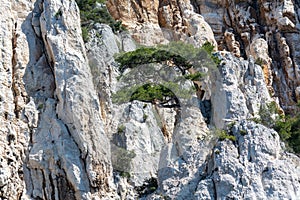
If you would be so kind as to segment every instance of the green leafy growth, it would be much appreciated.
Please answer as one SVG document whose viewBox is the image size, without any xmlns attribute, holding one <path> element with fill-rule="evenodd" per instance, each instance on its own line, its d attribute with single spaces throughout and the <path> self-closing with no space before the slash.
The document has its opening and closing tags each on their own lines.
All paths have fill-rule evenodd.
<svg viewBox="0 0 300 200">
<path fill-rule="evenodd" d="M 82 27 L 82 37 L 84 42 L 87 42 L 89 39 L 89 35 L 88 31 L 89 31 L 87 27 Z"/>
<path fill-rule="evenodd" d="M 216 133 L 219 139 L 220 140 L 222 141 L 227 139 L 233 141 L 231 142 L 235 142 L 236 141 L 236 137 L 232 135 L 230 135 L 226 132 L 228 131 L 222 130 L 216 130 Z"/>
<path fill-rule="evenodd" d="M 259 112 L 260 118 L 256 118 L 255 121 L 256 123 L 260 123 L 270 128 L 271 128 L 275 129 L 278 133 L 282 141 L 284 141 L 286 145 L 288 150 L 295 153 L 300 154 L 300 115 L 299 113 L 293 116 L 284 116 L 279 114 L 279 111 L 275 102 L 272 102 L 272 103 L 262 106 Z"/>
<path fill-rule="evenodd" d="M 136 157 L 136 155 L 134 151 L 133 150 L 131 151 L 125 149 L 117 146 L 113 144 L 111 144 L 111 150 L 112 154 L 111 154 L 113 169 L 117 171 L 122 172 L 124 175 L 131 171 L 131 165 L 132 159 Z"/>
<path fill-rule="evenodd" d="M 126 29 L 122 26 L 122 21 L 115 21 L 110 14 L 105 6 L 106 0 L 76 0 L 76 2 L 80 10 L 81 23 L 82 27 L 86 28 L 85 33 L 89 31 L 91 29 L 92 25 L 93 24 L 98 23 L 102 23 L 107 24 L 112 28 L 114 32 L 122 31 Z M 88 41 L 85 39 L 89 39 L 85 36 L 84 36 L 85 41 Z"/>
<path fill-rule="evenodd" d="M 131 96 L 130 101 L 137 100 L 144 102 L 147 102 L 155 104 L 159 104 L 162 106 L 167 107 L 171 105 L 165 105 L 173 100 L 174 102 L 171 107 L 175 107 L 179 106 L 179 101 L 175 94 L 168 88 L 162 85 L 158 85 L 147 83 L 149 84 L 145 84 L 138 88 L 136 90 Z"/>
<path fill-rule="evenodd" d="M 281 139 L 285 142 L 289 150 L 298 154 L 300 154 L 300 115 L 298 112 L 298 114 L 292 117 L 293 116 L 289 116 L 279 120 L 275 123 L 274 128 L 278 133 L 279 134 Z"/>
<path fill-rule="evenodd" d="M 207 42 L 206 42 L 202 45 L 202 49 L 204 49 L 207 53 L 211 55 L 213 53 L 214 47 L 211 43 Z"/>
<path fill-rule="evenodd" d="M 279 114 L 279 110 L 275 102 L 274 101 L 272 102 L 261 106 L 259 112 L 260 119 L 258 119 L 258 122 L 266 126 L 271 128 L 275 125 L 276 121 L 278 121 L 279 120 L 281 116 Z"/>
<path fill-rule="evenodd" d="M 203 49 L 208 53 L 210 57 L 216 65 L 218 65 L 222 62 L 221 61 L 218 57 L 219 56 L 217 56 L 213 53 L 214 49 L 214 47 L 211 43 L 207 42 L 206 42 L 202 45 L 202 49 Z"/>
<path fill-rule="evenodd" d="M 130 179 L 131 176 L 129 172 L 126 172 L 122 171 L 121 173 L 120 171 L 120 176 L 124 178 Z"/>
<path fill-rule="evenodd" d="M 128 68 L 132 68 L 136 67 L 140 65 L 152 63 L 162 63 L 166 61 L 171 61 L 173 65 L 179 68 L 182 72 L 184 74 L 186 70 L 192 67 L 192 65 L 183 57 L 179 55 L 166 50 L 150 47 L 143 47 L 134 51 L 128 52 L 123 53 L 117 56 L 115 59 L 120 65 L 120 71 L 124 73 L 124 70 Z"/>
<path fill-rule="evenodd" d="M 123 125 L 118 126 L 117 133 L 120 134 L 124 132 L 126 128 L 126 126 L 122 124 Z"/>
<path fill-rule="evenodd" d="M 206 74 L 201 72 L 197 72 L 193 74 L 189 74 L 184 76 L 185 78 L 190 80 L 193 81 L 197 81 L 204 77 L 205 75 Z"/>
</svg>

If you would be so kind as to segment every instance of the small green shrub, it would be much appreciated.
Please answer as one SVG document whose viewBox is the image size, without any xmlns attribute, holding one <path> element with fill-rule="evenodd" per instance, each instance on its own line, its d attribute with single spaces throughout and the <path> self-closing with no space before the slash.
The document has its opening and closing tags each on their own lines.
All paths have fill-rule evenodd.
<svg viewBox="0 0 300 200">
<path fill-rule="evenodd" d="M 87 27 L 82 27 L 81 31 L 82 29 L 82 37 L 84 42 L 87 42 L 89 39 L 89 31 Z"/>
<path fill-rule="evenodd" d="M 131 171 L 132 164 L 131 164 L 133 159 L 136 157 L 136 153 L 132 150 L 130 151 L 123 148 L 115 145 L 116 144 L 111 143 L 111 160 L 113 168 L 115 171 L 122 172 L 126 173 Z"/>
<path fill-rule="evenodd" d="M 148 118 L 148 115 L 147 114 L 143 114 L 143 119 L 144 123 Z"/>
<path fill-rule="evenodd" d="M 214 49 L 214 46 L 209 42 L 205 42 L 202 46 L 201 48 L 206 51 L 215 64 L 218 65 L 222 62 L 221 61 L 218 57 L 218 56 L 213 53 Z"/>
<path fill-rule="evenodd" d="M 247 134 L 247 131 L 243 129 L 241 131 L 240 129 L 240 134 L 244 136 Z"/>
<path fill-rule="evenodd" d="M 38 110 L 42 110 L 44 106 L 44 104 L 39 104 L 37 108 Z"/>
<path fill-rule="evenodd" d="M 126 126 L 122 124 L 123 125 L 118 126 L 117 133 L 120 134 L 124 132 L 126 128 Z"/>
<path fill-rule="evenodd" d="M 124 171 L 120 172 L 120 176 L 124 178 L 130 179 L 131 175 L 129 172 L 122 172 Z"/>
<path fill-rule="evenodd" d="M 278 133 L 281 139 L 281 140 L 285 142 L 288 149 L 289 150 L 298 154 L 300 154 L 300 114 L 298 114 L 292 117 L 287 117 L 284 119 L 278 120 L 275 125 L 274 128 Z"/>
<path fill-rule="evenodd" d="M 226 139 L 231 140 L 233 142 L 237 141 L 236 140 L 236 137 L 232 135 L 230 135 L 226 132 L 228 131 L 222 130 L 216 130 L 216 133 L 219 139 L 220 140 L 222 141 Z"/>
<path fill-rule="evenodd" d="M 184 76 L 185 78 L 190 80 L 193 81 L 197 81 L 204 77 L 205 75 L 206 74 L 201 72 L 197 72 L 193 74 L 189 74 Z"/>
<path fill-rule="evenodd" d="M 258 115 L 260 116 L 260 119 L 258 119 L 258 122 L 261 124 L 270 128 L 274 127 L 275 124 L 282 116 L 279 115 L 279 110 L 276 103 L 274 101 L 265 105 L 261 105 Z"/>
<path fill-rule="evenodd" d="M 107 0 L 76 0 L 76 2 L 80 10 L 81 24 L 82 28 L 88 29 L 87 30 L 87 31 L 91 29 L 92 25 L 96 23 L 102 23 L 107 24 L 111 27 L 114 32 L 124 31 L 125 29 L 122 25 L 122 21 L 115 21 L 110 14 L 107 9 L 105 4 Z M 89 37 L 85 37 L 85 43 Z"/>
<path fill-rule="evenodd" d="M 255 62 L 255 64 L 262 66 L 264 63 L 263 59 L 261 58 L 257 58 Z"/>
</svg>

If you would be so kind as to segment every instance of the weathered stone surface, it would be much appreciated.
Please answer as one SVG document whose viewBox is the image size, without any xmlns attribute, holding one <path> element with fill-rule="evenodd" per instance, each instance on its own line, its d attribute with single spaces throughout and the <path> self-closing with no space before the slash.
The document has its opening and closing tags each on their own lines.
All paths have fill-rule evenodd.
<svg viewBox="0 0 300 200">
<path fill-rule="evenodd" d="M 151 45 L 163 43 L 170 41 L 176 41 L 180 40 L 188 42 L 196 46 L 200 46 L 207 41 L 211 42 L 212 44 L 216 44 L 211 28 L 205 21 L 201 15 L 195 13 L 192 4 L 188 1 L 165 1 L 157 0 L 153 1 L 149 0 L 145 0 L 137 2 L 133 1 L 113 0 L 108 0 L 107 6 L 112 16 L 116 19 L 121 21 L 127 29 L 128 28 L 134 39 L 140 43 L 147 45 Z"/>
<path fill-rule="evenodd" d="M 257 115 L 261 105 L 280 99 L 286 111 L 294 111 L 294 101 L 300 97 L 299 82 L 298 14 L 299 3 L 286 0 L 277 3 L 262 1 L 191 1 L 108 1 L 108 7 L 114 17 L 122 20 L 137 41 L 149 45 L 180 40 L 199 46 L 207 40 L 215 44 L 214 33 L 220 50 L 230 50 L 233 54 L 223 51 L 216 54 L 223 59 L 219 68 L 209 74 L 201 84 L 202 94 L 181 102 L 180 109 L 161 108 L 156 105 L 135 101 L 116 105 L 112 100 L 112 95 L 123 83 L 114 59 L 114 53 L 133 50 L 137 47 L 128 33 L 114 34 L 108 25 L 95 24 L 90 34 L 90 41 L 84 44 L 81 38 L 79 11 L 74 1 L 41 0 L 33 1 L 2 1 L 0 9 L 1 24 L 0 39 L 1 44 L 0 79 L 0 199 L 160 199 L 168 197 L 174 199 L 244 199 L 297 199 L 300 195 L 300 160 L 295 154 L 286 153 L 277 133 L 263 126 L 247 120 Z M 236 136 L 236 141 L 217 141 L 218 137 L 208 131 L 213 126 L 229 129 L 228 133 Z M 158 187 L 156 191 L 143 197 L 136 190 L 150 178 L 158 179 Z"/>
<path fill-rule="evenodd" d="M 245 58 L 253 56 L 256 61 L 258 59 L 264 67 L 264 72 L 269 91 L 276 97 L 279 97 L 280 102 L 284 109 L 289 112 L 294 109 L 296 98 L 291 96 L 299 85 L 299 46 L 296 41 L 299 36 L 299 2 L 295 2 L 290 0 L 285 0 L 278 2 L 264 1 L 235 1 L 231 0 L 223 1 L 214 1 L 198 0 L 195 4 L 195 10 L 203 16 L 206 22 L 208 22 L 211 26 L 220 50 L 226 49 L 238 55 L 236 52 L 240 52 L 240 55 Z M 228 32 L 233 33 L 229 39 Z"/>
<path fill-rule="evenodd" d="M 272 100 L 269 95 L 268 90 L 264 81 L 264 75 L 261 66 L 255 64 L 251 58 L 247 61 L 233 57 L 230 53 L 223 53 L 223 60 L 220 66 L 220 76 L 212 77 L 212 84 L 210 88 L 212 108 L 212 120 L 214 125 L 218 128 L 224 129 L 224 124 L 233 121 L 238 121 L 244 119 L 251 118 L 259 113 L 260 107 L 261 105 L 272 102 Z"/>
<path fill-rule="evenodd" d="M 300 192 L 299 175 L 299 158 L 291 154 L 283 152 L 280 143 L 278 134 L 272 130 L 252 122 L 243 121 L 234 126 L 232 131 L 238 140 L 234 143 L 228 140 L 218 142 L 213 150 L 212 161 L 213 165 L 211 171 L 205 179 L 199 182 L 198 189 L 209 192 L 196 191 L 204 198 L 209 198 L 214 195 L 218 198 L 226 198 L 275 199 L 297 199 Z"/>
</svg>

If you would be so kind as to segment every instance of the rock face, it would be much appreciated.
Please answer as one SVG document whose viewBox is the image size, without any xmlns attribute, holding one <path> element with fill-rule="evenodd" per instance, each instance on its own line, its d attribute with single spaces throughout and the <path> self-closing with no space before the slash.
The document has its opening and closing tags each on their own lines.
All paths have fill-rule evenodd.
<svg viewBox="0 0 300 200">
<path fill-rule="evenodd" d="M 58 199 L 90 199 L 93 195 L 106 196 L 110 188 L 109 184 L 112 171 L 110 157 L 110 147 L 108 138 L 104 132 L 104 127 L 100 115 L 100 105 L 93 84 L 87 62 L 84 45 L 81 38 L 79 15 L 78 7 L 74 1 L 67 1 L 59 2 L 46 0 L 33 3 L 26 1 L 15 3 L 8 2 L 3 4 L 2 32 L 1 39 L 4 46 L 1 51 L 3 56 L 1 68 L 3 90 L 1 98 L 3 102 L 1 111 L 3 118 L 1 128 L 3 132 L 1 141 L 3 148 L 1 162 L 1 197 L 11 199 L 25 198 Z"/>
<path fill-rule="evenodd" d="M 107 6 L 113 16 L 122 21 L 129 31 L 115 34 L 109 26 L 104 24 L 93 24 L 89 41 L 83 44 L 78 8 L 74 0 L 38 0 L 34 2 L 30 0 L 8 1 L 0 0 L 1 29 L 0 34 L 1 50 L 0 75 L 0 199 L 161 199 L 165 198 L 178 199 L 297 199 L 300 195 L 300 158 L 286 151 L 276 131 L 250 121 L 257 116 L 261 106 L 270 102 L 280 102 L 285 111 L 293 112 L 295 101 L 300 96 L 299 83 L 299 50 L 297 46 L 299 23 L 299 2 L 286 0 L 277 3 L 262 1 L 144 1 L 108 0 Z M 222 50 L 216 54 L 221 60 L 221 64 L 210 73 L 201 84 L 201 95 L 195 93 L 188 99 L 181 101 L 180 108 L 162 108 L 155 104 L 133 101 L 116 104 L 113 97 L 117 90 L 125 84 L 114 60 L 115 54 L 136 49 L 136 44 L 132 37 L 142 44 L 151 45 L 181 40 L 199 47 L 208 40 Z M 235 137 L 235 141 L 218 139 L 220 130 Z M 192 85 L 192 81 L 186 81 L 187 85 Z"/>
<path fill-rule="evenodd" d="M 109 0 L 107 4 L 109 11 L 115 19 L 121 20 L 133 35 L 136 40 L 143 44 L 149 45 L 176 40 L 183 40 L 196 45 L 200 45 L 207 41 L 214 43 L 214 36 L 217 42 L 219 50 L 226 50 L 231 52 L 238 57 L 242 57 L 247 60 L 251 55 L 257 63 L 264 67 L 264 74 L 267 85 L 270 92 L 274 98 L 278 97 L 284 110 L 290 112 L 295 109 L 294 105 L 299 99 L 300 72 L 299 65 L 299 48 L 296 44 L 299 37 L 299 26 L 298 11 L 300 6 L 299 2 L 295 2 L 288 0 L 277 2 L 263 1 L 235 1 L 231 0 L 221 1 L 209 1 L 205 0 L 189 1 L 184 0 L 178 1 L 164 1 L 162 0 L 150 1 L 145 0 L 138 3 L 134 1 L 114 0 Z"/>
<path fill-rule="evenodd" d="M 236 199 L 297 199 L 300 193 L 299 186 L 299 157 L 283 152 L 282 151 L 277 133 L 263 126 L 247 121 L 243 121 L 234 125 L 231 131 L 237 137 L 235 142 L 227 140 L 217 143 L 213 150 L 212 154 L 208 161 L 209 170 L 198 184 L 195 194 L 195 199 L 223 199 L 224 197 Z M 289 184 L 289 187 L 284 186 Z"/>
<path fill-rule="evenodd" d="M 261 0 L 259 1 L 208 1 L 200 0 L 195 2 L 195 8 L 196 12 L 201 14 L 204 18 L 211 26 L 217 41 L 220 50 L 228 50 L 233 52 L 237 55 L 246 58 L 253 56 L 255 61 L 264 67 L 265 80 L 270 91 L 274 97 L 278 97 L 284 110 L 290 112 L 293 107 L 299 98 L 296 94 L 299 86 L 299 77 L 300 73 L 299 68 L 299 48 L 295 41 L 299 38 L 299 7 L 300 5 L 298 1 L 285 0 L 278 2 L 273 2 Z"/>
<path fill-rule="evenodd" d="M 151 45 L 180 40 L 188 42 L 197 46 L 201 45 L 207 41 L 208 41 L 215 45 L 215 41 L 212 30 L 202 16 L 194 12 L 192 4 L 188 0 L 178 1 L 145 0 L 139 1 L 109 0 L 107 6 L 112 16 L 116 19 L 122 21 L 125 27 L 129 29 L 134 39 L 140 43 L 147 45 Z"/>
</svg>

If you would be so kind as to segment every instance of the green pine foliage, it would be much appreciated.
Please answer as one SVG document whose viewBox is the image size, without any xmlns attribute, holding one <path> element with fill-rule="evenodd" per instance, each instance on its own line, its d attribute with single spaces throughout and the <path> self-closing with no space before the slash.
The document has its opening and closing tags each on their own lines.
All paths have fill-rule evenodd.
<svg viewBox="0 0 300 200">
<path fill-rule="evenodd" d="M 214 131 L 217 133 L 214 133 L 218 136 L 219 140 L 223 141 L 226 140 L 226 139 L 231 141 L 234 142 L 236 141 L 236 137 L 233 135 L 228 134 L 226 130 L 220 130 L 218 129 Z"/>
<path fill-rule="evenodd" d="M 267 105 L 261 107 L 260 112 L 259 110 L 260 119 L 255 119 L 256 123 L 259 123 L 271 128 L 275 129 L 278 133 L 281 139 L 286 145 L 288 150 L 295 153 L 300 154 L 300 115 L 299 113 L 293 116 L 287 116 L 279 115 L 279 111 L 275 102 L 270 102 L 272 103 L 266 104 Z"/>
<path fill-rule="evenodd" d="M 169 60 L 169 64 L 176 67 L 180 69 L 183 74 L 192 67 L 196 68 L 200 66 L 211 67 L 212 65 L 211 61 L 218 65 L 220 62 L 217 57 L 213 55 L 214 46 L 208 42 L 204 44 L 201 48 L 196 48 L 190 44 L 186 44 L 182 42 L 172 42 L 166 45 L 159 45 L 156 47 L 142 47 L 134 51 L 122 53 L 116 56 L 115 60 L 120 64 L 120 71 L 124 72 L 125 69 L 129 68 L 133 68 L 140 65 L 152 63 L 163 63 Z"/>
<path fill-rule="evenodd" d="M 282 140 L 285 142 L 288 149 L 289 150 L 295 153 L 300 154 L 300 115 L 299 113 L 294 116 L 288 116 L 284 118 L 279 120 L 275 123 L 274 128 L 278 133 L 280 136 L 281 140 Z"/>
<path fill-rule="evenodd" d="M 157 104 L 162 107 L 169 107 L 167 108 L 174 107 L 179 107 L 180 105 L 179 99 L 176 96 L 170 89 L 164 86 L 159 84 L 155 84 L 147 83 L 137 88 L 134 93 L 133 92 L 130 98 L 130 101 L 136 100 L 149 103 L 156 104 Z"/>
<path fill-rule="evenodd" d="M 128 52 L 123 53 L 117 56 L 115 59 L 120 65 L 120 72 L 124 72 L 125 69 L 129 68 L 133 68 L 140 65 L 152 63 L 161 63 L 166 61 L 170 61 L 177 67 L 181 69 L 184 74 L 186 69 L 188 69 L 192 67 L 192 65 L 183 57 L 179 55 L 166 50 L 157 48 L 149 47 L 143 47 L 134 51 Z"/>
<path fill-rule="evenodd" d="M 122 31 L 126 29 L 122 26 L 122 21 L 115 21 L 110 14 L 107 9 L 105 4 L 107 0 L 76 0 L 76 2 L 80 10 L 80 14 L 81 20 L 83 38 L 85 42 L 88 40 L 88 32 L 91 28 L 93 24 L 98 23 L 102 23 L 107 24 L 112 28 L 114 32 Z"/>
<path fill-rule="evenodd" d="M 157 85 L 151 84 L 147 83 L 149 84 L 145 84 L 138 88 L 136 90 L 131 96 L 131 101 L 136 100 L 138 100 L 144 102 L 162 101 L 166 101 L 167 98 L 174 98 L 175 96 L 175 95 L 171 90 L 167 88 L 162 85 Z"/>
</svg>

